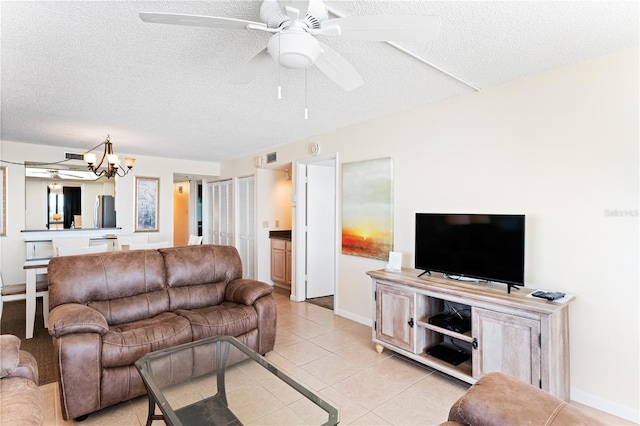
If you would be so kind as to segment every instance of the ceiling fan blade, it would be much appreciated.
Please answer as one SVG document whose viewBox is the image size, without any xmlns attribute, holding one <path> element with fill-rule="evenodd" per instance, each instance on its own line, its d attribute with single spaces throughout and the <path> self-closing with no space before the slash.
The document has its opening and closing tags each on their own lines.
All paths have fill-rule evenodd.
<svg viewBox="0 0 640 426">
<path fill-rule="evenodd" d="M 309 6 L 309 0 L 277 0 L 278 5 L 282 13 L 287 16 L 291 19 L 296 19 L 298 18 L 302 19 L 306 16 Z M 292 9 L 296 9 L 298 12 L 298 16 L 293 18 L 290 14 Z M 289 10 L 286 9 L 289 8 Z"/>
<path fill-rule="evenodd" d="M 365 83 L 358 71 L 345 59 L 337 52 L 325 44 L 320 42 L 321 52 L 314 64 L 329 78 L 344 89 L 348 91 L 356 89 Z"/>
<path fill-rule="evenodd" d="M 265 23 L 229 18 L 195 15 L 147 12 L 140 12 L 139 15 L 141 20 L 148 23 L 154 23 L 180 25 L 187 26 L 206 27 L 228 29 L 245 29 L 249 28 L 254 29 L 268 28 Z"/>
<path fill-rule="evenodd" d="M 254 80 L 258 75 L 272 64 L 274 63 L 272 58 L 266 48 L 265 48 L 248 61 L 244 66 L 233 75 L 229 82 L 233 84 L 246 84 Z"/>
<path fill-rule="evenodd" d="M 436 39 L 439 35 L 441 25 L 439 16 L 415 15 L 373 15 L 369 16 L 354 16 L 324 20 L 321 24 L 320 33 L 324 35 L 334 35 L 336 24 L 340 29 L 340 38 L 348 40 L 393 41 L 426 40 Z M 323 32 L 326 28 L 327 32 Z"/>
</svg>

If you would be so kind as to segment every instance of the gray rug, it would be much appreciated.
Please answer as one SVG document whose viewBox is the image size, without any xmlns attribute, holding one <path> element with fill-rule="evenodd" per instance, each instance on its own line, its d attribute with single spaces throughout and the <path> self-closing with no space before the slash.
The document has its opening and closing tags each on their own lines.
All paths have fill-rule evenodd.
<svg viewBox="0 0 640 426">
<path fill-rule="evenodd" d="M 329 309 L 333 310 L 334 308 L 334 296 L 333 295 L 329 296 L 306 299 L 306 302 Z"/>
</svg>

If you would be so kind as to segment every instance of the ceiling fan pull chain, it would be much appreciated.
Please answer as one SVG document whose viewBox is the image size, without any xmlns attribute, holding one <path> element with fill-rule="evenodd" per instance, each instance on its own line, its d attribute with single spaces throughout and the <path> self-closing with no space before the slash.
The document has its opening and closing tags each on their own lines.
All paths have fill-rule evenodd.
<svg viewBox="0 0 640 426">
<path fill-rule="evenodd" d="M 308 92 L 308 86 L 307 82 L 308 76 L 308 68 L 305 68 L 305 90 L 304 88 L 305 94 L 305 99 L 304 116 L 305 120 L 308 120 L 308 110 L 307 106 Z"/>
</svg>

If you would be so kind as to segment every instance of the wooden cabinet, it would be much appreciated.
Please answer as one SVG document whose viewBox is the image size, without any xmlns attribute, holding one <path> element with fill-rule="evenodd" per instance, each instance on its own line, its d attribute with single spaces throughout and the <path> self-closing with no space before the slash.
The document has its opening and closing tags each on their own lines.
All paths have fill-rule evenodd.
<svg viewBox="0 0 640 426">
<path fill-rule="evenodd" d="M 271 239 L 271 280 L 279 287 L 290 289 L 291 285 L 291 242 L 283 239 Z"/>
<path fill-rule="evenodd" d="M 515 376 L 564 400 L 569 400 L 569 384 L 568 309 L 571 299 L 565 303 L 549 302 L 528 297 L 531 290 L 523 289 L 507 293 L 506 286 L 460 282 L 436 277 L 418 277 L 421 271 L 404 269 L 400 272 L 375 271 L 367 272 L 373 279 L 374 321 L 372 337 L 378 351 L 387 348 L 466 382 L 473 383 L 488 372 L 499 371 Z M 443 325 L 430 323 L 429 318 L 452 309 L 455 313 L 462 312 L 469 321 L 469 329 L 455 330 Z M 466 355 L 470 358 L 455 365 L 427 353 L 433 346 L 446 346 Z"/>
</svg>

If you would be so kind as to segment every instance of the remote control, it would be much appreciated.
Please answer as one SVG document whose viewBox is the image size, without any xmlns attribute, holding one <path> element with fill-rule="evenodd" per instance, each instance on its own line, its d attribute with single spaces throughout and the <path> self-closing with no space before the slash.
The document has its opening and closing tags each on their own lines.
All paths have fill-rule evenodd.
<svg viewBox="0 0 640 426">
<path fill-rule="evenodd" d="M 565 293 L 559 292 L 547 292 L 539 290 L 533 293 L 532 292 L 532 296 L 542 298 L 550 301 L 555 300 L 561 298 L 565 296 Z"/>
</svg>

